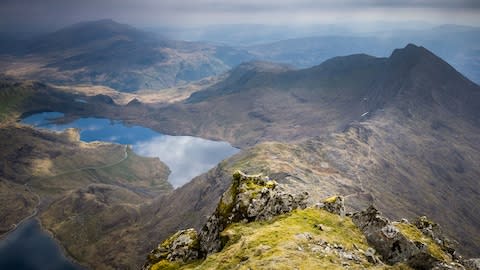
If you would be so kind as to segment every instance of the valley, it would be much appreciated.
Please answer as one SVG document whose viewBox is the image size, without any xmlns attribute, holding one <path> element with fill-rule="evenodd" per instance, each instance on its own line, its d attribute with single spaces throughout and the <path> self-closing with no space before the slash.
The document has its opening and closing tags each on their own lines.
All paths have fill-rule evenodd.
<svg viewBox="0 0 480 270">
<path fill-rule="evenodd" d="M 387 218 L 411 220 L 425 215 L 441 225 L 447 236 L 457 242 L 457 250 L 466 257 L 477 257 L 480 252 L 480 197 L 478 180 L 480 175 L 480 87 L 426 47 L 410 44 L 389 52 L 387 57 L 376 57 L 364 53 L 330 58 L 328 54 L 312 57 L 306 62 L 297 56 L 289 56 L 301 62 L 297 66 L 263 60 L 286 60 L 282 43 L 240 48 L 197 42 L 166 40 L 109 20 L 74 25 L 35 40 L 12 55 L 0 55 L 0 196 L 0 234 L 7 237 L 20 225 L 35 219 L 61 246 L 69 258 L 90 269 L 139 269 L 152 249 L 179 229 L 191 228 L 200 229 L 216 209 L 221 196 L 229 190 L 234 172 L 269 175 L 288 193 L 310 193 L 306 203 L 311 206 L 332 195 L 343 196 L 347 212 L 361 211 L 374 204 Z M 323 219 L 354 228 L 353 224 L 321 212 L 308 210 L 264 224 L 237 225 L 229 230 L 236 234 L 250 234 L 257 229 L 276 230 L 285 222 L 296 222 L 301 218 Z M 222 253 L 203 262 L 205 269 L 230 257 Z M 234 241 L 226 252 L 240 251 L 239 242 Z M 266 237 L 261 234 L 244 239 L 255 244 L 255 237 Z M 366 248 L 366 240 L 358 236 L 358 244 Z M 187 145 L 197 146 L 192 152 L 185 151 Z M 354 247 L 342 239 L 350 250 Z"/>
</svg>

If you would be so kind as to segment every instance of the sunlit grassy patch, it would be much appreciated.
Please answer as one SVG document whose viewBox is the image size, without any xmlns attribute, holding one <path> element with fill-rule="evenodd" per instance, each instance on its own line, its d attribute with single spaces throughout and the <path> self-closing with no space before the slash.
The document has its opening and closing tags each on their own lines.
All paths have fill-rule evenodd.
<svg viewBox="0 0 480 270">
<path fill-rule="evenodd" d="M 301 269 L 343 269 L 340 258 L 336 254 L 330 253 L 313 252 L 309 249 L 314 245 L 309 241 L 297 236 L 306 233 L 317 239 L 333 244 L 341 245 L 346 251 L 354 251 L 354 242 L 357 248 L 365 250 L 369 248 L 363 235 L 349 218 L 344 218 L 319 209 L 308 208 L 304 210 L 295 210 L 291 213 L 280 216 L 270 221 L 231 224 L 221 235 L 229 239 L 226 246 L 221 252 L 210 255 L 205 261 L 179 266 L 179 269 Z M 373 266 L 364 259 L 357 264 L 351 263 L 351 269 Z M 323 230 L 318 229 L 318 223 L 322 226 Z"/>
</svg>

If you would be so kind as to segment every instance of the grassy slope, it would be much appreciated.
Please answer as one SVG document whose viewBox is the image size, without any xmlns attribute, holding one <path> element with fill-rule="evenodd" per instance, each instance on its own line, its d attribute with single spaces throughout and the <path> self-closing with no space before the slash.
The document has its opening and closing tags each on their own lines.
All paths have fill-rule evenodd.
<svg viewBox="0 0 480 270">
<path fill-rule="evenodd" d="M 128 239 L 124 234 L 130 235 L 128 229 L 138 219 L 140 205 L 149 201 L 155 196 L 171 191 L 172 187 L 166 180 L 169 173 L 168 168 L 157 159 L 140 157 L 128 149 L 128 156 L 125 160 L 125 146 L 103 143 L 84 143 L 78 140 L 78 134 L 72 130 L 61 133 L 42 131 L 16 124 L 3 125 L 0 134 L 0 159 L 3 163 L 0 167 L 0 192 L 2 200 L 8 200 L 8 203 L 2 203 L 0 209 L 2 218 L 1 230 L 5 231 L 33 212 L 38 201 L 34 194 L 40 195 L 41 201 L 39 212 L 43 227 L 52 232 L 72 256 L 82 263 L 98 266 L 106 262 L 109 257 L 105 252 L 116 254 L 127 249 L 127 245 L 111 245 L 119 239 Z M 28 192 L 24 186 L 26 182 L 33 193 Z M 136 250 L 135 245 L 130 245 L 130 251 Z M 116 253 L 111 250 L 117 248 Z"/>
<path fill-rule="evenodd" d="M 25 84 L 16 83 L 11 81 L 2 79 L 0 82 L 0 124 L 4 122 L 10 121 L 18 117 L 21 112 L 21 106 L 24 100 L 28 98 L 32 94 L 31 87 L 29 83 Z"/>
<path fill-rule="evenodd" d="M 266 222 L 238 223 L 233 224 L 221 233 L 229 239 L 226 246 L 222 251 L 210 255 L 203 261 L 199 261 L 183 265 L 162 261 L 151 269 L 188 269 L 319 269 L 346 269 L 342 263 L 347 263 L 350 269 L 409 269 L 402 265 L 392 266 L 375 266 L 368 262 L 360 250 L 366 251 L 369 246 L 364 236 L 348 217 L 342 218 L 340 216 L 329 213 L 323 210 L 308 208 L 304 210 L 296 210 L 291 213 L 283 215 Z M 345 259 L 339 254 L 343 252 L 351 254 L 358 257 L 358 261 Z M 342 249 L 330 248 L 336 245 Z M 317 227 L 320 223 L 322 230 Z"/>
</svg>

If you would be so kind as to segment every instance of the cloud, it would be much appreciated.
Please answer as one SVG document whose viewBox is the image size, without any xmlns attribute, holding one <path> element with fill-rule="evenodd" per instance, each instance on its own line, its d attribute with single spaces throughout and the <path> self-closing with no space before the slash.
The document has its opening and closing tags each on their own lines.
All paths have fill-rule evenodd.
<svg viewBox="0 0 480 270">
<path fill-rule="evenodd" d="M 157 157 L 170 168 L 171 172 L 168 181 L 175 187 L 179 187 L 186 183 L 196 176 L 207 171 L 212 168 L 222 160 L 240 151 L 225 142 L 217 142 L 189 136 L 173 136 L 161 135 L 146 141 L 136 143 L 133 147 L 136 153 L 140 155 L 152 157 Z"/>
<path fill-rule="evenodd" d="M 252 0 L 161 0 L 85 0 L 81 1 L 73 0 L 5 0 L 0 3 L 0 26 L 29 24 L 62 25 L 88 20 L 110 18 L 127 23 L 141 25 L 190 24 L 225 24 L 254 22 L 282 24 L 294 22 L 304 23 L 325 21 L 334 22 L 347 19 L 361 19 L 365 20 L 384 19 L 409 20 L 413 19 L 432 20 L 448 23 L 454 20 L 463 20 L 479 24 L 480 1 L 476 0 L 327 0 L 266 0 L 262 1 Z"/>
</svg>

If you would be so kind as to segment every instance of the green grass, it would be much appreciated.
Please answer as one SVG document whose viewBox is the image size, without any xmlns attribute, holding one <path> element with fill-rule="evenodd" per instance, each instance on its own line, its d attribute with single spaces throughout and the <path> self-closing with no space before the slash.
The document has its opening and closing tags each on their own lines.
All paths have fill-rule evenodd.
<svg viewBox="0 0 480 270">
<path fill-rule="evenodd" d="M 354 244 L 365 251 L 368 247 L 366 240 L 363 235 L 349 218 L 344 218 L 319 209 L 308 208 L 304 210 L 296 210 L 289 214 L 283 215 L 268 221 L 246 223 L 237 223 L 230 225 L 221 235 L 229 239 L 226 246 L 221 252 L 209 255 L 203 262 L 198 261 L 184 265 L 177 265 L 177 269 L 309 269 L 343 269 L 339 258 L 332 253 L 313 253 L 309 249 L 311 243 L 304 239 L 300 239 L 296 236 L 301 233 L 310 233 L 314 239 L 321 239 L 331 244 L 341 245 L 348 251 L 354 251 Z M 373 266 L 364 259 L 360 263 L 352 265 L 352 269 L 360 269 Z M 322 223 L 323 232 L 314 226 Z"/>
</svg>

